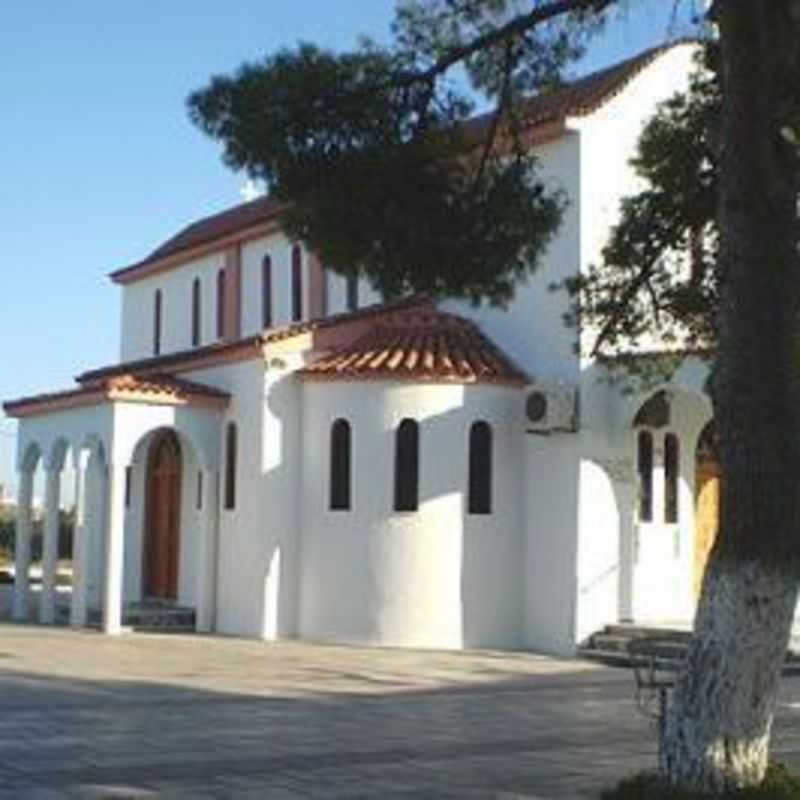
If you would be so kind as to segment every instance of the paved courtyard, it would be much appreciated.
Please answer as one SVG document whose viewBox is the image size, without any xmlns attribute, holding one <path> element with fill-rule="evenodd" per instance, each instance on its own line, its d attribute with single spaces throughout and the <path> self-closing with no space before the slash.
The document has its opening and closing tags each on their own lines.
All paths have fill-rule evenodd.
<svg viewBox="0 0 800 800">
<path fill-rule="evenodd" d="M 113 640 L 91 632 L 4 625 L 0 629 L 0 797 L 17 798 L 307 798 L 588 798 L 627 772 L 654 764 L 654 746 L 649 724 L 635 711 L 629 673 L 527 654 L 410 652 L 285 643 L 272 644 L 224 638 L 134 634 Z M 774 742 L 782 757 L 800 764 L 800 733 L 794 733 L 800 710 L 800 681 L 788 681 Z"/>
</svg>

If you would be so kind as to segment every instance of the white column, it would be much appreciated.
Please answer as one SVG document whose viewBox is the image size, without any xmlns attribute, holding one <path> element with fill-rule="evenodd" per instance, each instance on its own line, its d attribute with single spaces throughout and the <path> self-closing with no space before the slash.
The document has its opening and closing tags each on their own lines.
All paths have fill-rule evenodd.
<svg viewBox="0 0 800 800">
<path fill-rule="evenodd" d="M 13 616 L 15 620 L 23 621 L 28 619 L 30 598 L 29 575 L 31 548 L 32 512 L 33 483 L 34 475 L 33 471 L 22 470 L 19 474 L 15 543 L 15 578 L 13 598 Z"/>
<path fill-rule="evenodd" d="M 89 548 L 90 540 L 87 522 L 87 485 L 89 452 L 80 452 L 76 460 L 75 469 L 75 517 L 72 544 L 72 597 L 70 613 L 70 624 L 75 627 L 84 627 L 87 623 L 87 603 Z"/>
<path fill-rule="evenodd" d="M 203 489 L 200 543 L 199 585 L 196 622 L 197 630 L 201 632 L 211 632 L 215 626 L 217 586 L 218 550 L 218 474 L 216 470 L 202 469 L 202 485 Z"/>
<path fill-rule="evenodd" d="M 106 488 L 105 561 L 103 607 L 103 630 L 105 634 L 116 635 L 122 633 L 122 599 L 124 556 L 124 519 L 125 465 L 109 464 L 107 474 Z"/>
<path fill-rule="evenodd" d="M 59 520 L 61 465 L 49 465 L 46 471 L 45 512 L 42 553 L 42 583 L 40 605 L 40 622 L 44 624 L 52 624 L 55 620 L 55 586 L 58 556 Z"/>
</svg>

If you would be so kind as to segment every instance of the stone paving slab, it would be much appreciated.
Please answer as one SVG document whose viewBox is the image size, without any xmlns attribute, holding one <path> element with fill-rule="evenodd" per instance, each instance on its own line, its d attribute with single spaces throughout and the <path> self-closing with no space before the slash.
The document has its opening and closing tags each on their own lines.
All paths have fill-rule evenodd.
<svg viewBox="0 0 800 800">
<path fill-rule="evenodd" d="M 94 632 L 0 624 L 0 798 L 195 798 L 398 798 L 463 798 L 469 800 L 586 800 L 631 771 L 654 765 L 652 726 L 635 711 L 630 673 L 576 661 L 551 659 L 524 653 L 410 651 L 286 643 L 272 644 L 231 638 L 138 634 L 111 639 Z M 775 748 L 786 760 L 800 759 L 800 680 L 785 682 L 786 699 L 776 726 Z"/>
</svg>

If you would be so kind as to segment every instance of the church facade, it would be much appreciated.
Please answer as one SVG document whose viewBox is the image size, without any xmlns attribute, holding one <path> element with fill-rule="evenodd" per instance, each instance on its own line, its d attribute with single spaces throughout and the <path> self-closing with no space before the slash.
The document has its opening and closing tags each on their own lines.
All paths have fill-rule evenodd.
<svg viewBox="0 0 800 800">
<path fill-rule="evenodd" d="M 71 390 L 8 401 L 4 409 L 19 420 L 15 617 L 30 618 L 31 596 L 28 579 L 34 470 L 45 470 L 45 527 L 40 620 L 54 621 L 57 526 L 63 469 L 75 470 L 76 521 L 70 620 L 79 627 L 99 608 L 106 633 L 121 632 L 127 605 L 151 601 L 192 608 L 198 630 L 272 639 L 289 637 L 394 646 L 449 648 L 499 647 L 566 653 L 607 622 L 689 622 L 696 602 L 698 579 L 715 530 L 719 491 L 703 362 L 688 358 L 670 384 L 633 396 L 602 380 L 603 366 L 582 355 L 577 332 L 562 323 L 568 298 L 548 288 L 597 261 L 623 197 L 637 187 L 629 161 L 643 125 L 659 102 L 687 85 L 694 46 L 679 44 L 643 54 L 530 103 L 529 134 L 548 183 L 563 190 L 569 201 L 562 225 L 539 268 L 504 310 L 418 296 L 385 304 L 365 282 L 338 277 L 281 230 L 281 206 L 264 197 L 192 224 L 140 262 L 111 273 L 122 292 L 121 361 L 83 374 Z"/>
</svg>

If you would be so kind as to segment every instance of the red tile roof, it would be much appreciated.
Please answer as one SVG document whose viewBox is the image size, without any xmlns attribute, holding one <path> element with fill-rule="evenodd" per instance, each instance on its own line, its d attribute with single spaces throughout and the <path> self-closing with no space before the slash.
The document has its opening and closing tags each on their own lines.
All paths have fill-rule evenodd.
<svg viewBox="0 0 800 800">
<path fill-rule="evenodd" d="M 196 404 L 223 407 L 227 405 L 230 397 L 227 393 L 210 386 L 165 375 L 155 376 L 145 379 L 129 374 L 122 374 L 100 381 L 96 381 L 71 390 L 53 393 L 46 393 L 10 401 L 4 404 L 4 410 L 10 417 L 24 417 L 82 406 L 114 401 L 177 405 Z"/>
<path fill-rule="evenodd" d="M 150 265 L 181 253 L 268 222 L 278 217 L 284 205 L 267 195 L 199 220 L 189 225 L 157 248 L 141 261 L 110 273 L 113 281 L 125 282 Z"/>
<path fill-rule="evenodd" d="M 78 376 L 77 380 L 84 385 L 123 374 L 150 375 L 160 375 L 188 371 L 206 366 L 210 363 L 261 357 L 263 346 L 287 340 L 299 335 L 316 332 L 346 323 L 364 320 L 395 310 L 419 306 L 431 307 L 432 301 L 423 294 L 391 302 L 374 304 L 354 311 L 335 314 L 310 320 L 267 329 L 261 333 L 231 342 L 216 342 L 205 346 L 149 358 L 134 360 L 89 371 Z"/>
<path fill-rule="evenodd" d="M 677 42 L 648 50 L 634 57 L 532 98 L 526 102 L 525 116 L 529 130 L 563 120 L 570 116 L 582 116 L 593 112 L 617 95 L 645 68 Z M 222 239 L 276 219 L 285 206 L 275 199 L 266 196 L 234 207 L 192 223 L 159 247 L 141 261 L 113 272 L 110 277 L 119 283 L 134 280 L 160 262 Z M 478 137 L 486 132 L 493 116 L 489 113 L 474 118 L 466 123 L 468 134 Z"/>
<path fill-rule="evenodd" d="M 584 116 L 594 112 L 618 95 L 648 66 L 661 55 L 678 44 L 686 44 L 683 40 L 652 48 L 621 62 L 540 94 L 525 101 L 524 118 L 526 126 L 529 130 L 541 125 L 564 120 L 571 116 Z M 487 130 L 495 114 L 491 112 L 474 118 L 467 123 L 469 132 L 478 137 Z"/>
<path fill-rule="evenodd" d="M 482 383 L 520 385 L 528 384 L 531 380 L 471 322 L 455 315 L 441 312 L 432 308 L 389 312 L 376 319 L 374 326 L 356 341 L 322 357 L 299 372 L 300 377 L 309 380 L 381 380 L 444 383 Z"/>
</svg>

